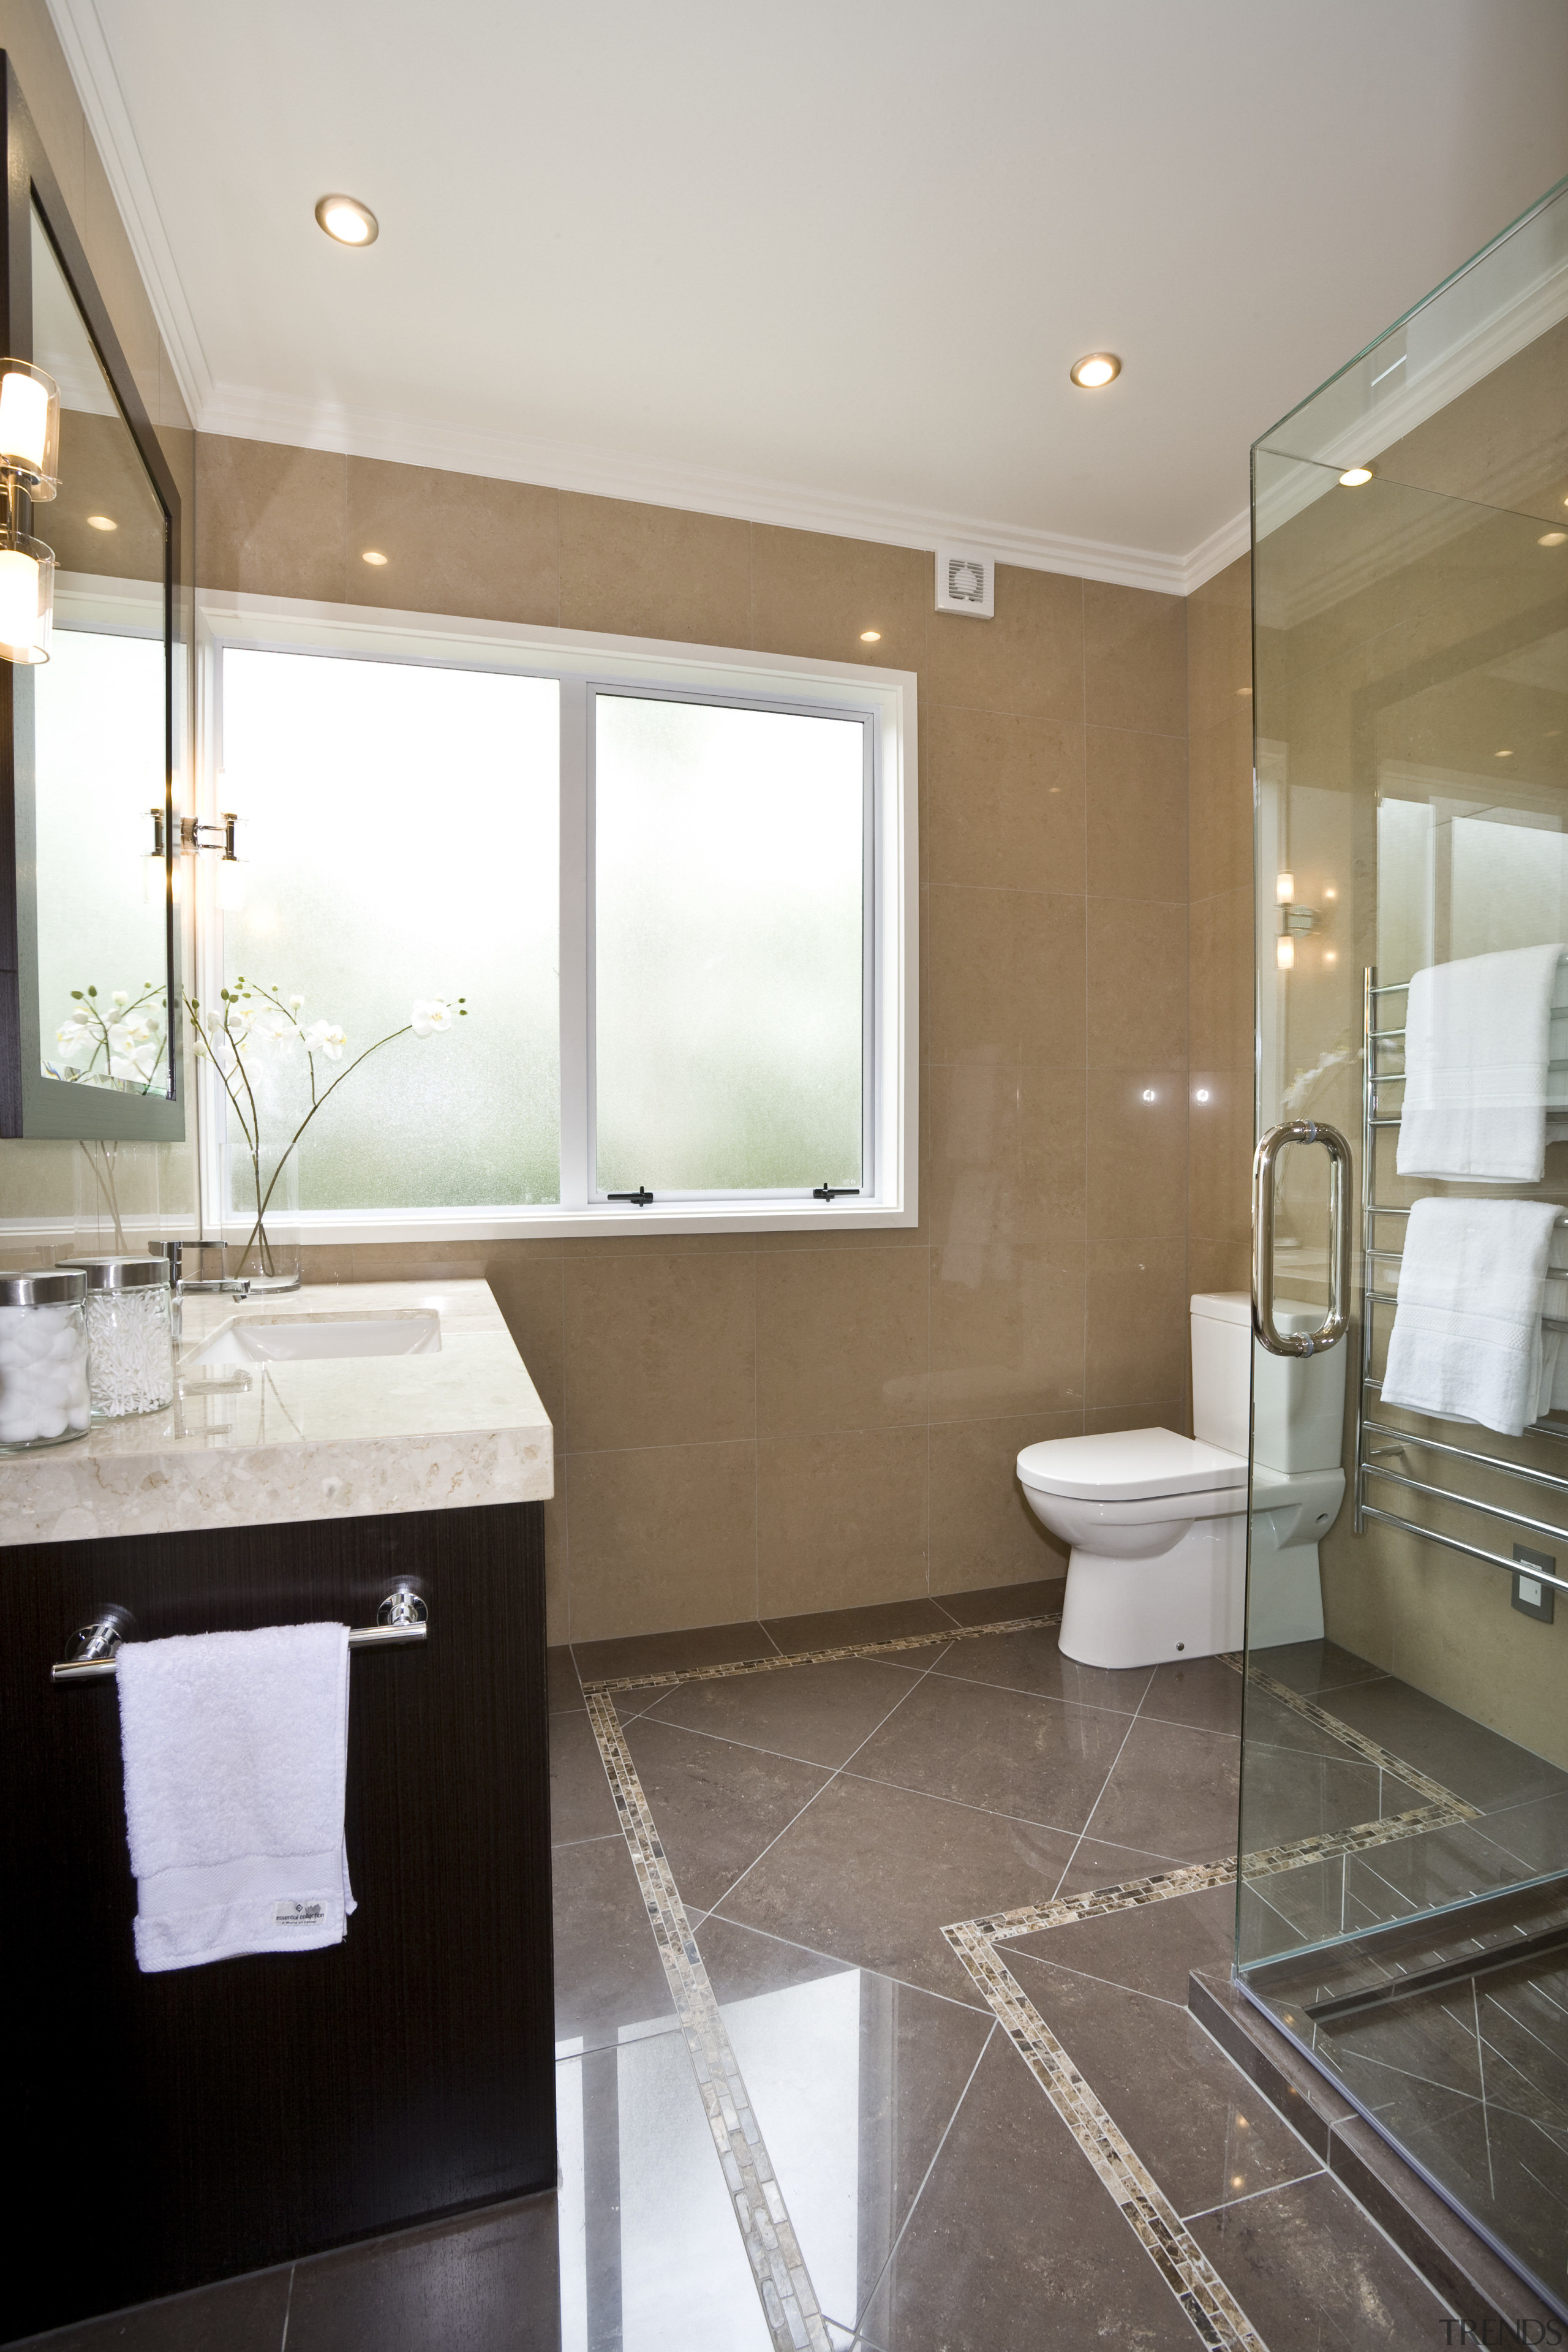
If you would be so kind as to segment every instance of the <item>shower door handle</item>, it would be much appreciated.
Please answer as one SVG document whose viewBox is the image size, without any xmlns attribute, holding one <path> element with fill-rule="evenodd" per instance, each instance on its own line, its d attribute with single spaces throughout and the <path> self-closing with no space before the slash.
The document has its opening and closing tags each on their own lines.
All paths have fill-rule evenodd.
<svg viewBox="0 0 1568 2352">
<path fill-rule="evenodd" d="M 1351 1230 L 1347 1209 L 1352 1169 L 1352 1150 L 1344 1136 L 1330 1125 L 1306 1120 L 1292 1120 L 1274 1127 L 1262 1137 L 1256 1150 L 1253 1170 L 1252 1322 L 1257 1340 L 1274 1355 L 1309 1357 L 1327 1350 L 1343 1339 L 1349 1328 L 1351 1287 Z M 1323 1324 L 1314 1332 L 1285 1336 L 1277 1330 L 1274 1318 L 1275 1164 L 1281 1150 L 1292 1144 L 1320 1144 L 1328 1151 L 1330 1162 L 1330 1306 Z"/>
</svg>

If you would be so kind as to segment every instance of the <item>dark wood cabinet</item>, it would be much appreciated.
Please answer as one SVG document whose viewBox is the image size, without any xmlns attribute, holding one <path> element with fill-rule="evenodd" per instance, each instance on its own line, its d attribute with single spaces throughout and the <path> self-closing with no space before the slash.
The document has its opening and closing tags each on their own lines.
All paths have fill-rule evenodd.
<svg viewBox="0 0 1568 2352">
<path fill-rule="evenodd" d="M 7 2289 L 1 2341 L 429 2218 L 556 2185 L 542 1505 L 531 1504 L 6 1549 L 4 1677 L 7 1920 L 3 1959 L 12 2092 Z M 364 1624 L 395 1581 L 417 1579 L 430 1610 L 425 1643 L 353 1653 L 346 1835 L 357 1908 L 342 1946 L 143 1977 L 134 1966 L 116 1698 L 111 1681 L 53 1685 L 48 1668 L 105 1602 L 123 1603 L 142 1637 L 326 1619 Z"/>
</svg>

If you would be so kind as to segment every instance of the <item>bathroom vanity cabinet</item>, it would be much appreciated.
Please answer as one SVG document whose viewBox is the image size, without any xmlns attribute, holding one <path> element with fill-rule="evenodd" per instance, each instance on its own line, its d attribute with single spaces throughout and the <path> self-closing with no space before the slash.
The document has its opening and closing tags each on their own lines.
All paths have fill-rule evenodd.
<svg viewBox="0 0 1568 2352">
<path fill-rule="evenodd" d="M 2 2340 L 555 2183 L 542 1513 L 552 1474 L 549 1424 L 483 1284 L 444 1288 L 440 1352 L 374 1363 L 286 1362 L 241 1389 L 188 1371 L 174 1413 L 116 1425 L 51 1455 L 0 1465 L 7 1623 L 0 1652 L 8 1769 L 6 1880 L 14 1900 L 3 1961 L 11 2044 L 12 2231 Z M 114 1682 L 50 1680 L 77 1629 L 117 1603 L 136 1620 L 129 1639 L 321 1619 L 364 1626 L 396 1584 L 415 1585 L 429 1610 L 426 1639 L 352 1650 L 346 1838 L 356 1909 L 342 1946 L 143 1976 L 135 1965 Z M 369 1286 L 241 1308 L 252 1320 L 342 1314 Z M 243 1518 L 246 1490 L 300 1516 Z M 53 1501 L 64 1539 L 40 1540 L 37 1518 Z"/>
</svg>

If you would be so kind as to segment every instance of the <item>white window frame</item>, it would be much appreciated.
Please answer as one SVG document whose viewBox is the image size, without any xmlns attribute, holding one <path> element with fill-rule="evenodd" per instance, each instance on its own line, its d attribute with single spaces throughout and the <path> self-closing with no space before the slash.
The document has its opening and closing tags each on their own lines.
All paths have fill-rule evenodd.
<svg viewBox="0 0 1568 2352">
<path fill-rule="evenodd" d="M 915 674 L 846 663 L 253 594 L 204 592 L 197 596 L 197 816 L 216 817 L 222 794 L 221 655 L 229 648 L 302 652 L 554 677 L 561 685 L 560 961 L 562 1198 L 558 1204 L 375 1211 L 301 1211 L 279 1230 L 306 1244 L 752 1232 L 873 1231 L 918 1223 L 919 1094 L 917 737 Z M 593 1198 L 591 1057 L 591 701 L 595 687 L 798 709 L 839 710 L 869 719 L 867 1067 L 866 1193 L 823 1202 L 781 1194 L 663 1197 L 643 1209 Z M 250 1222 L 227 1211 L 226 1103 L 216 1073 L 198 1064 L 197 1128 L 204 1231 L 242 1242 Z M 222 976 L 222 930 L 210 861 L 202 858 L 190 905 L 193 993 L 215 1002 Z"/>
</svg>

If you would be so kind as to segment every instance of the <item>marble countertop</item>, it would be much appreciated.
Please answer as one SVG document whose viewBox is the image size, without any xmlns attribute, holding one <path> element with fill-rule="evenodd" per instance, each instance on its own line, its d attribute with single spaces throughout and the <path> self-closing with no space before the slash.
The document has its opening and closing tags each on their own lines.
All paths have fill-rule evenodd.
<svg viewBox="0 0 1568 2352">
<path fill-rule="evenodd" d="M 553 1490 L 553 1431 L 486 1282 L 468 1281 L 317 1286 L 237 1301 L 230 1295 L 186 1295 L 173 1409 L 96 1424 L 85 1438 L 29 1453 L 0 1455 L 0 1544 L 10 1545 L 434 1509 L 549 1498 Z M 258 1362 L 193 1362 L 230 1325 L 411 1314 L 438 1316 L 440 1349 L 426 1353 Z"/>
</svg>

